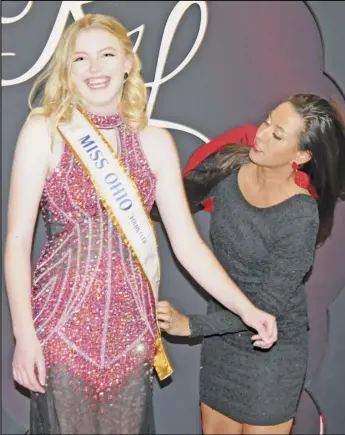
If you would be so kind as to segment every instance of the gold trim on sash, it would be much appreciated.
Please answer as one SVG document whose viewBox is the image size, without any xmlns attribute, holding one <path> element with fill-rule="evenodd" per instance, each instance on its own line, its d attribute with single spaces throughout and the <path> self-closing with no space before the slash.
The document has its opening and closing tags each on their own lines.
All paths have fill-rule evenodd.
<svg viewBox="0 0 345 435">
<path fill-rule="evenodd" d="M 146 280 L 149 288 L 155 300 L 155 294 L 150 281 L 145 272 L 131 244 L 125 234 L 122 228 L 111 209 L 107 203 L 97 184 L 91 174 L 70 143 L 58 127 L 58 130 L 63 139 L 70 149 L 76 159 L 90 178 L 98 195 L 102 202 L 105 209 L 111 218 L 114 225 L 120 234 L 125 244 L 130 251 L 134 260 L 137 264 Z M 157 329 L 158 333 L 155 344 L 154 367 L 158 376 L 161 381 L 167 378 L 173 373 L 173 369 L 170 363 L 163 344 L 160 329 L 156 318 Z M 82 114 L 102 140 L 104 144 L 109 150 L 117 161 L 123 171 L 131 182 L 138 196 L 147 217 L 152 228 L 156 243 L 156 246 L 158 246 L 155 230 L 153 223 L 144 204 L 142 196 L 134 181 L 122 162 L 106 139 L 96 126 L 92 122 L 83 112 L 79 111 Z"/>
</svg>

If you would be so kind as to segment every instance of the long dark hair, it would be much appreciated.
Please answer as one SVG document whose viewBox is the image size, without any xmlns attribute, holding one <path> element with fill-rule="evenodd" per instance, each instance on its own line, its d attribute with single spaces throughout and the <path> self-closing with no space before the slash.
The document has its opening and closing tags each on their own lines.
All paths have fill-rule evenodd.
<svg viewBox="0 0 345 435">
<path fill-rule="evenodd" d="M 336 103 L 312 94 L 296 94 L 288 99 L 298 114 L 303 118 L 305 126 L 300 136 L 298 146 L 300 150 L 310 151 L 312 156 L 309 162 L 299 168 L 309 174 L 313 186 L 317 193 L 320 224 L 318 243 L 324 242 L 330 233 L 332 226 L 335 207 L 338 199 L 345 199 L 345 126 L 339 108 Z M 212 157 L 205 161 L 202 166 L 185 177 L 186 191 L 190 187 L 195 189 L 193 185 L 204 186 L 204 190 L 210 189 L 222 179 L 229 175 L 233 171 L 249 161 L 249 154 L 250 148 L 237 144 L 229 144 Z"/>
<path fill-rule="evenodd" d="M 320 222 L 320 230 L 319 241 L 323 241 L 328 236 L 332 226 L 335 207 L 338 199 L 344 199 L 345 189 L 345 128 L 340 109 L 336 102 L 327 100 L 316 95 L 310 94 L 297 94 L 288 99 L 296 111 L 304 120 L 305 125 L 299 139 L 299 148 L 304 151 L 311 151 L 312 159 L 301 167 L 302 170 L 310 175 L 311 182 L 318 195 L 318 203 Z"/>
</svg>

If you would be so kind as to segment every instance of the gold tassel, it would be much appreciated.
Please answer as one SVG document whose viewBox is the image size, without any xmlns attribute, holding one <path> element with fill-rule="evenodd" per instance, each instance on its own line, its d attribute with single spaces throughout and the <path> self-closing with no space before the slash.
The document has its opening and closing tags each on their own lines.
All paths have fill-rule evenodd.
<svg viewBox="0 0 345 435">
<path fill-rule="evenodd" d="M 159 380 L 161 381 L 167 378 L 173 373 L 173 369 L 170 363 L 167 355 L 160 335 L 159 335 L 156 340 L 156 347 L 154 359 L 154 367 L 158 376 Z"/>
</svg>

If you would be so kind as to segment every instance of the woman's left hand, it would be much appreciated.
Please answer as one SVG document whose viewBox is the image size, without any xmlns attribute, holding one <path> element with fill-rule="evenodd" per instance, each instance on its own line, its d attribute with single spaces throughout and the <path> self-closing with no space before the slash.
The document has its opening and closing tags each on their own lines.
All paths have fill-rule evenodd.
<svg viewBox="0 0 345 435">
<path fill-rule="evenodd" d="M 257 331 L 257 334 L 253 335 L 251 338 L 255 347 L 259 347 L 263 349 L 267 349 L 271 348 L 273 344 L 277 341 L 278 337 L 277 323 L 276 318 L 272 315 L 266 312 L 261 310 L 251 303 L 250 306 L 246 310 L 241 317 L 243 322 L 250 327 Z"/>
<path fill-rule="evenodd" d="M 189 318 L 176 310 L 170 302 L 166 301 L 159 301 L 157 305 L 157 316 L 159 327 L 166 332 L 172 335 L 179 336 L 189 336 L 191 333 L 189 326 Z"/>
</svg>

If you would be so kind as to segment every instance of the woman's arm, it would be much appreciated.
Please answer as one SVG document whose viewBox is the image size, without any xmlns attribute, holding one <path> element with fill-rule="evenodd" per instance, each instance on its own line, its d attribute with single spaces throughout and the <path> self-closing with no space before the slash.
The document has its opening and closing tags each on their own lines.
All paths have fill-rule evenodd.
<svg viewBox="0 0 345 435">
<path fill-rule="evenodd" d="M 259 285 L 257 291 L 253 291 L 253 302 L 259 307 L 272 313 L 277 319 L 279 323 L 291 306 L 295 306 L 294 298 L 299 298 L 299 294 L 302 282 L 305 276 L 311 269 L 314 259 L 316 247 L 316 241 L 319 228 L 319 221 L 317 204 L 301 204 L 298 215 L 289 219 L 284 219 L 280 226 L 278 222 L 275 231 L 274 244 L 270 250 L 270 263 L 265 275 L 266 275 L 261 285 Z"/>
<path fill-rule="evenodd" d="M 184 315 L 177 310 L 169 301 L 159 301 L 157 308 L 157 319 L 158 317 L 160 327 L 171 335 L 195 337 L 204 336 L 219 335 L 231 333 L 236 333 L 244 331 L 252 331 L 239 317 L 229 310 L 222 310 L 214 313 L 202 314 Z"/>
<path fill-rule="evenodd" d="M 310 211 L 310 215 L 302 215 L 288 221 L 279 230 L 279 235 L 271 252 L 271 261 L 264 280 L 258 287 L 257 291 L 253 292 L 253 300 L 261 309 L 269 311 L 275 315 L 282 331 L 285 325 L 279 323 L 280 319 L 288 309 L 294 297 L 298 297 L 301 282 L 313 263 L 318 226 L 317 207 Z M 185 316 L 180 313 L 168 302 L 163 301 L 158 304 L 158 316 L 161 328 L 172 335 L 191 336 L 206 336 L 245 331 L 249 329 L 240 319 L 228 310 L 223 310 L 207 314 L 197 314 Z"/>
<path fill-rule="evenodd" d="M 218 165 L 218 154 L 213 154 L 204 160 L 198 167 L 183 178 L 184 188 L 185 193 L 189 206 L 190 212 L 193 214 L 205 209 L 205 204 L 213 204 L 213 199 L 212 197 L 214 188 L 218 185 L 218 183 L 224 179 L 227 175 L 219 172 L 218 177 L 210 177 L 205 175 Z M 150 214 L 152 219 L 157 222 L 163 222 L 156 203 L 155 202 Z M 206 211 L 211 211 L 208 207 Z M 208 199 L 208 201 L 204 200 Z"/>
<path fill-rule="evenodd" d="M 151 167 L 157 177 L 156 200 L 166 230 L 174 252 L 178 260 L 197 282 L 216 299 L 226 307 L 240 316 L 245 323 L 258 331 L 262 338 L 269 338 L 272 334 L 276 336 L 276 322 L 274 317 L 257 309 L 231 279 L 206 244 L 201 238 L 193 221 L 185 194 L 178 155 L 173 138 L 166 130 L 147 128 L 141 135 L 142 144 Z"/>
<path fill-rule="evenodd" d="M 250 124 L 236 127 L 216 137 L 197 148 L 190 158 L 183 173 L 184 187 L 190 210 L 192 214 L 196 213 L 201 210 L 213 211 L 213 206 L 212 189 L 227 175 L 223 171 L 219 171 L 219 155 L 227 146 L 232 145 L 239 144 L 245 147 L 253 146 L 257 130 L 257 126 Z M 154 221 L 162 222 L 156 202 L 151 211 L 151 216 Z"/>
<path fill-rule="evenodd" d="M 19 363 L 27 365 L 24 360 L 23 352 L 28 352 L 26 356 L 27 362 L 29 362 L 32 345 L 37 345 L 32 313 L 31 302 L 31 254 L 33 234 L 41 196 L 47 172 L 50 141 L 46 120 L 42 117 L 35 117 L 26 121 L 19 135 L 14 156 L 11 177 L 8 208 L 8 214 L 7 233 L 4 254 L 4 261 L 6 286 L 12 320 L 13 331 L 16 341 L 16 351 L 19 358 Z M 33 374 L 33 369 L 19 373 L 17 381 L 31 390 L 43 391 Z M 42 362 L 40 358 L 40 380 L 44 383 Z M 17 367 L 17 371 L 22 369 Z"/>
</svg>

